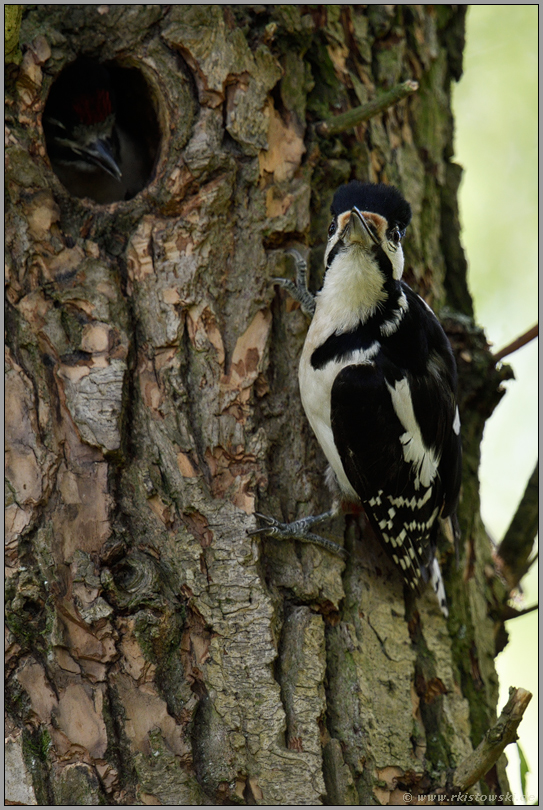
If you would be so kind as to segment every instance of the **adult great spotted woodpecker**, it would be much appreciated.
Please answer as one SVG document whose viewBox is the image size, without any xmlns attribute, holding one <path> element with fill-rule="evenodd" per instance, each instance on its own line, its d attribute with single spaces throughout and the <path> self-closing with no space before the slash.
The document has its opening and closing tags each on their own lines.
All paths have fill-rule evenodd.
<svg viewBox="0 0 543 810">
<path fill-rule="evenodd" d="M 398 569 L 409 589 L 418 594 L 423 583 L 430 579 L 444 614 L 448 614 L 444 587 L 435 554 L 438 518 L 455 518 L 461 475 L 460 421 L 456 399 L 456 364 L 447 337 L 430 307 L 401 279 L 404 263 L 401 241 L 412 216 L 410 206 L 395 188 L 382 184 L 366 184 L 354 181 L 340 187 L 333 198 L 325 259 L 326 269 L 322 288 L 313 299 L 305 284 L 305 266 L 298 253 L 298 285 L 278 279 L 313 317 L 303 349 L 299 370 L 300 392 L 304 410 L 330 465 L 329 475 L 344 511 L 363 509 L 372 528 Z M 253 531 L 318 543 L 339 554 L 344 550 L 309 531 L 315 523 L 333 514 L 335 510 L 288 524 L 260 515 L 267 527 Z"/>
<path fill-rule="evenodd" d="M 141 145 L 118 123 L 116 96 L 109 71 L 102 65 L 90 58 L 82 57 L 62 71 L 52 88 L 44 111 L 43 124 L 48 153 L 53 169 L 65 187 L 74 197 L 88 197 L 100 203 L 107 203 L 131 198 L 145 186 L 146 176 Z"/>
</svg>

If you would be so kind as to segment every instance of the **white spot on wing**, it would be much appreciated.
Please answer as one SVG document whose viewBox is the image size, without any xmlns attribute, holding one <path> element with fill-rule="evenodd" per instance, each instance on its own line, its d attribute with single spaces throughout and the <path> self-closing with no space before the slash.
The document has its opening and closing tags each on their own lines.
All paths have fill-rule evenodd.
<svg viewBox="0 0 543 810">
<path fill-rule="evenodd" d="M 430 498 L 433 490 L 432 485 L 426 489 L 424 495 L 417 499 L 414 495 L 410 500 L 401 496 L 395 497 L 389 495 L 387 496 L 390 503 L 400 508 L 402 507 L 406 507 L 412 510 L 420 510 Z M 370 502 L 370 505 L 375 505 Z"/>
<path fill-rule="evenodd" d="M 433 451 L 427 448 L 424 444 L 419 426 L 416 420 L 408 380 L 404 378 L 396 382 L 394 386 L 390 386 L 388 382 L 386 384 L 391 396 L 393 407 L 402 425 L 406 431 L 400 438 L 405 462 L 411 463 L 415 474 L 414 485 L 417 490 L 420 486 L 429 487 L 436 475 L 439 460 Z"/>
</svg>

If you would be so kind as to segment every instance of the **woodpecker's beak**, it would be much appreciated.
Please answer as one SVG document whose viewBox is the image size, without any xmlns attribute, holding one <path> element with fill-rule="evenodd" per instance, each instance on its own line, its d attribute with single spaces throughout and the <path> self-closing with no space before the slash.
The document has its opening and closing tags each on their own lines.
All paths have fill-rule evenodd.
<svg viewBox="0 0 543 810">
<path fill-rule="evenodd" d="M 122 173 L 113 156 L 110 143 L 107 140 L 99 139 L 85 148 L 84 152 L 88 159 L 90 161 L 119 181 L 122 179 Z"/>
<path fill-rule="evenodd" d="M 352 208 L 349 219 L 344 230 L 343 237 L 346 243 L 357 244 L 364 248 L 369 249 L 375 244 L 378 244 L 378 239 L 374 233 L 371 225 L 367 222 L 362 213 L 355 208 Z"/>
</svg>

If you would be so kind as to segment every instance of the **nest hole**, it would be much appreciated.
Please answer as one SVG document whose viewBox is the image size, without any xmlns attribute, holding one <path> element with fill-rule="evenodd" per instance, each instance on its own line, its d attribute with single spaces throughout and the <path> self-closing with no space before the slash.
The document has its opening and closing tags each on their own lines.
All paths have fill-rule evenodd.
<svg viewBox="0 0 543 810">
<path fill-rule="evenodd" d="M 70 194 L 78 198 L 89 198 L 98 203 L 103 204 L 132 199 L 150 183 L 154 176 L 161 143 L 161 136 L 154 94 L 143 73 L 137 67 L 125 67 L 113 61 L 101 63 L 87 57 L 81 57 L 64 68 L 52 85 L 44 108 L 43 123 L 47 151 L 53 171 Z"/>
</svg>

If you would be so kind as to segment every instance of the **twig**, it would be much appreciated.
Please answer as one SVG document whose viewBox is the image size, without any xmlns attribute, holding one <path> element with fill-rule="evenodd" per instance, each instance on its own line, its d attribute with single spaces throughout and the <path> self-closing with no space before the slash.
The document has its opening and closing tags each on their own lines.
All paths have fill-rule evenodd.
<svg viewBox="0 0 543 810">
<path fill-rule="evenodd" d="M 534 563 L 538 561 L 538 552 L 536 552 L 533 557 L 530 558 L 527 562 L 525 567 L 526 571 L 525 570 L 526 574 L 529 570 L 534 564 Z"/>
<path fill-rule="evenodd" d="M 538 336 L 538 323 L 519 337 L 503 348 L 494 355 L 494 360 L 497 362 L 512 353 L 516 351 Z"/>
<path fill-rule="evenodd" d="M 317 133 L 322 136 L 330 136 L 338 134 L 359 124 L 377 115 L 418 90 L 418 81 L 408 80 L 379 95 L 376 99 L 316 124 L 315 128 Z"/>
<path fill-rule="evenodd" d="M 497 555 L 503 565 L 503 573 L 510 587 L 516 587 L 528 569 L 530 556 L 538 529 L 538 463 L 537 463 L 529 480 L 520 503 L 508 529 L 497 551 Z"/>
<path fill-rule="evenodd" d="M 505 605 L 503 610 L 501 614 L 501 618 L 506 621 L 526 615 L 537 610 L 538 610 L 538 602 L 536 604 L 522 610 L 517 610 L 513 607 L 509 605 Z"/>
<path fill-rule="evenodd" d="M 508 701 L 495 725 L 487 731 L 482 741 L 474 752 L 467 757 L 457 768 L 454 773 L 453 779 L 454 791 L 464 792 L 470 788 L 492 768 L 507 745 L 516 740 L 517 736 L 516 732 L 525 711 L 532 697 L 531 693 L 521 688 L 510 687 Z"/>
</svg>

